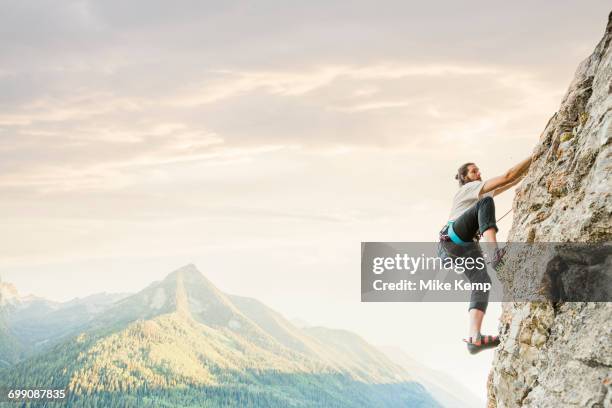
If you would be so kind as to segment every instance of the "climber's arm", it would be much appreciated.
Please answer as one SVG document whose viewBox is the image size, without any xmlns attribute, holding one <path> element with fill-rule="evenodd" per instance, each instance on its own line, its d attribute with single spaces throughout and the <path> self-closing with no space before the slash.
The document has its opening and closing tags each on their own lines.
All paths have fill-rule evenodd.
<svg viewBox="0 0 612 408">
<path fill-rule="evenodd" d="M 490 179 L 485 182 L 480 192 L 481 195 L 489 192 L 494 191 L 511 183 L 519 179 L 528 169 L 532 159 L 531 156 L 516 165 L 511 168 L 502 175 Z"/>
<path fill-rule="evenodd" d="M 519 178 L 504 186 L 498 188 L 493 191 L 493 196 L 496 196 L 511 188 L 517 184 L 521 181 L 522 181 L 522 177 L 519 177 Z"/>
</svg>

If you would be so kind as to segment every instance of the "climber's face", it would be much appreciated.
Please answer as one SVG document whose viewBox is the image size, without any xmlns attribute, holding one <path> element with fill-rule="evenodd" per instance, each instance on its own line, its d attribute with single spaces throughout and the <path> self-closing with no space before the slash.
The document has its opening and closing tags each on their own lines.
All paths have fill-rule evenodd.
<svg viewBox="0 0 612 408">
<path fill-rule="evenodd" d="M 481 181 L 481 175 L 479 169 L 476 165 L 471 165 L 469 166 L 468 167 L 468 171 L 466 177 L 469 181 Z"/>
</svg>

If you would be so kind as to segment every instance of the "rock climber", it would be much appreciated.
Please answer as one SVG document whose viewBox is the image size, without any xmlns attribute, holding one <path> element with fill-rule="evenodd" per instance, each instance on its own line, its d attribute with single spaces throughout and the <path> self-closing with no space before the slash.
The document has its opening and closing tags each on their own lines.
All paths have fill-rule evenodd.
<svg viewBox="0 0 612 408">
<path fill-rule="evenodd" d="M 455 177 L 459 184 L 459 189 L 454 196 L 449 218 L 447 223 L 440 232 L 440 244 L 445 257 L 457 258 L 462 257 L 476 259 L 483 256 L 481 247 L 478 243 L 480 237 L 484 237 L 487 243 L 488 255 L 492 267 L 497 270 L 502 263 L 506 248 L 498 248 L 496 235 L 498 231 L 496 223 L 494 197 L 516 185 L 527 171 L 532 160 L 531 156 L 511 168 L 502 175 L 483 181 L 478 166 L 473 163 L 465 163 L 459 168 Z M 469 337 L 465 340 L 469 353 L 474 354 L 486 349 L 496 347 L 499 343 L 499 337 L 480 333 L 482 322 L 488 305 L 489 291 L 472 290 L 469 307 Z M 480 263 L 471 268 L 466 269 L 465 274 L 471 282 L 491 283 L 485 264 Z"/>
</svg>

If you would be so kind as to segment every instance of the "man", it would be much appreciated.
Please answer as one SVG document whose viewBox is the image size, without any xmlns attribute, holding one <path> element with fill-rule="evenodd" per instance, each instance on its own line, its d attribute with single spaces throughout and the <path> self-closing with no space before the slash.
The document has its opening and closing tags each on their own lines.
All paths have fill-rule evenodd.
<svg viewBox="0 0 612 408">
<path fill-rule="evenodd" d="M 505 250 L 498 248 L 496 236 L 498 229 L 496 223 L 494 197 L 507 190 L 518 183 L 528 169 L 533 158 L 529 157 L 499 176 L 490 179 L 483 182 L 481 176 L 479 168 L 473 163 L 466 163 L 459 168 L 455 177 L 458 181 L 460 187 L 454 197 L 448 222 L 440 233 L 440 239 L 445 255 L 453 258 L 482 257 L 482 253 L 477 241 L 481 235 L 489 243 L 490 251 L 489 255 L 493 268 L 497 269 L 502 262 Z M 480 332 L 483 319 L 488 303 L 488 293 L 481 290 L 472 290 L 469 309 L 470 322 L 468 339 L 464 339 L 471 354 L 497 346 L 499 342 L 499 336 L 483 336 Z M 471 282 L 490 283 L 490 278 L 485 267 L 481 268 L 475 266 L 466 270 L 465 274 Z"/>
</svg>

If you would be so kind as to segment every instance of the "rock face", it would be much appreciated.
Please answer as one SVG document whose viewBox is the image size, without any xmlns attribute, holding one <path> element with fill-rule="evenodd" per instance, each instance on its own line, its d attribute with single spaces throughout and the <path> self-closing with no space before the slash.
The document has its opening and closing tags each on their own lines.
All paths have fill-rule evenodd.
<svg viewBox="0 0 612 408">
<path fill-rule="evenodd" d="M 581 63 L 558 112 L 552 117 L 541 135 L 529 172 L 515 198 L 513 226 L 508 240 L 514 242 L 607 242 L 612 236 L 610 182 L 612 163 L 610 144 L 612 133 L 612 12 L 605 33 L 591 56 Z M 497 408 L 514 407 L 552 408 L 565 407 L 612 407 L 612 303 L 578 302 L 542 302 L 505 303 L 500 323 L 502 342 L 496 352 L 489 380 L 488 406 Z M 544 285 L 539 274 L 530 275 L 523 270 L 506 268 L 502 273 L 508 275 L 526 273 L 519 279 L 529 284 Z M 604 260 L 610 266 L 610 257 Z"/>
</svg>

